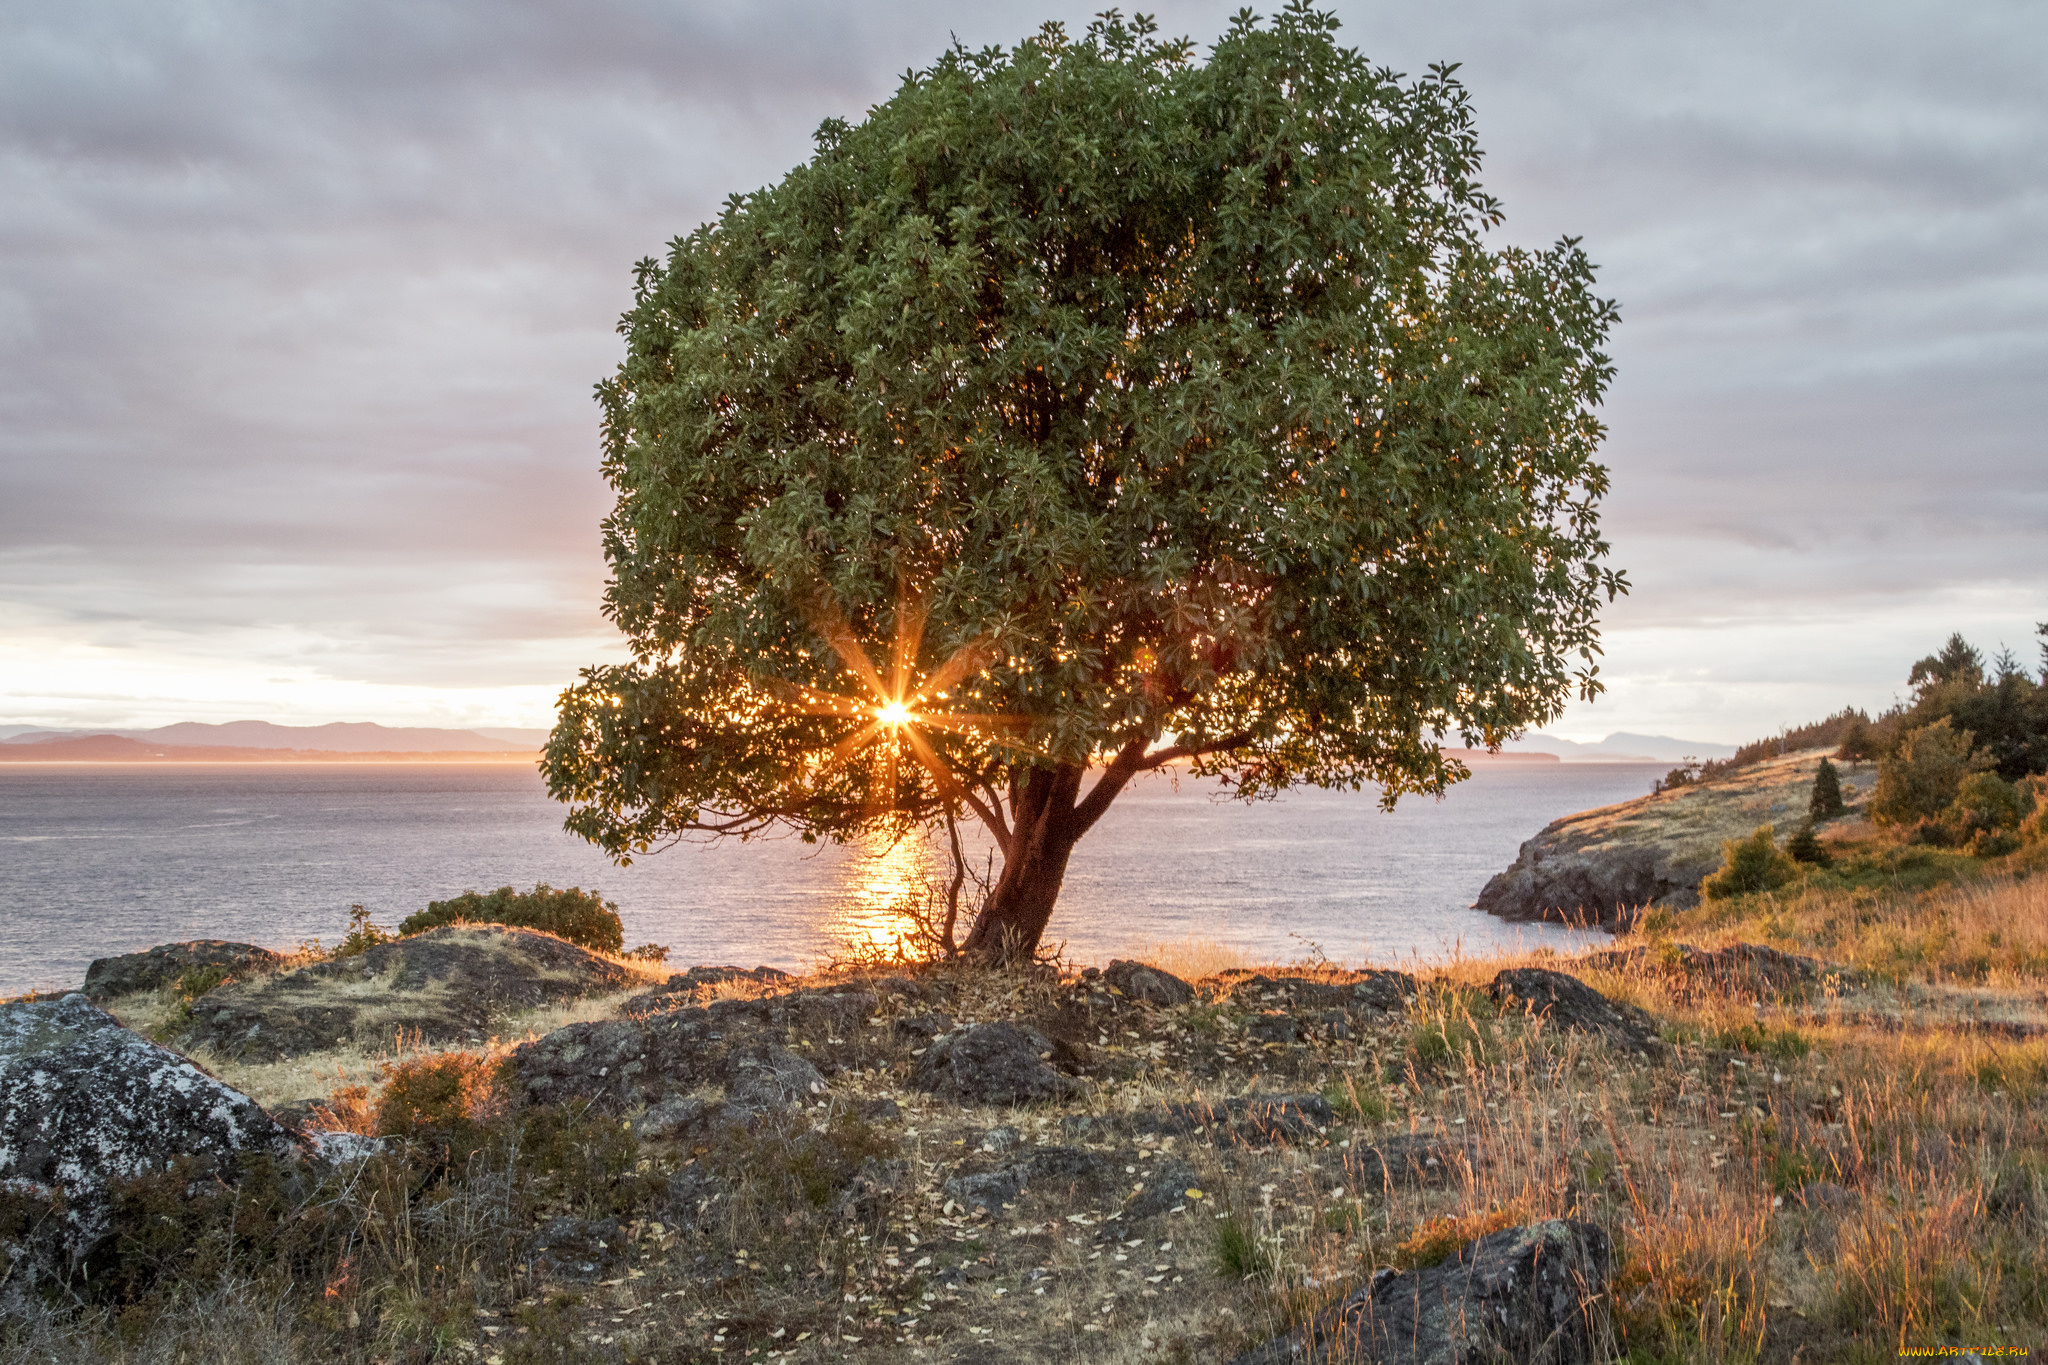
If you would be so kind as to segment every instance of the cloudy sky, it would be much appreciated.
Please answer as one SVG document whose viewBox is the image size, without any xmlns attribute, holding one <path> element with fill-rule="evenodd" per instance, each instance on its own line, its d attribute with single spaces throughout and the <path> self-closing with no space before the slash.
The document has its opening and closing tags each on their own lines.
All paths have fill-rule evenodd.
<svg viewBox="0 0 2048 1365">
<path fill-rule="evenodd" d="M 1088 5 L 716 3 L 208 0 L 0 0 L 0 724 L 141 725 L 188 719 L 539 725 L 578 665 L 618 654 L 600 615 L 594 382 L 615 363 L 632 262 L 803 159 L 821 118 L 855 117 L 948 43 L 1013 43 L 1049 17 L 1084 24 Z M 1340 3 L 1346 41 L 1402 71 L 1455 60 L 1476 97 L 1491 189 L 1508 205 L 1507 241 L 1582 236 L 1623 311 L 1610 404 L 1611 538 L 1636 591 L 1607 616 L 1609 695 L 1551 728 L 1575 739 L 1626 729 L 1735 743 L 1852 703 L 1881 707 L 1950 629 L 2031 660 L 2048 601 L 2048 12 L 2034 0 L 1955 3 Z M 1223 29 L 1236 1 L 1160 5 L 1161 27 L 1205 43 Z"/>
</svg>

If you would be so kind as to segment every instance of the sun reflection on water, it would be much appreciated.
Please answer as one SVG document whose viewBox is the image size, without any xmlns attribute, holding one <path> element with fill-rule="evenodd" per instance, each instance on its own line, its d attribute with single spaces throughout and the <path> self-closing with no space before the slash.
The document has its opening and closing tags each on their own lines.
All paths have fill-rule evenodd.
<svg viewBox="0 0 2048 1365">
<path fill-rule="evenodd" d="M 939 853 L 927 838 L 912 835 L 893 842 L 879 836 L 850 847 L 841 869 L 837 911 L 828 931 L 850 950 L 889 952 L 910 933 L 912 925 L 905 912 L 909 908 L 924 909 L 942 883 Z"/>
</svg>

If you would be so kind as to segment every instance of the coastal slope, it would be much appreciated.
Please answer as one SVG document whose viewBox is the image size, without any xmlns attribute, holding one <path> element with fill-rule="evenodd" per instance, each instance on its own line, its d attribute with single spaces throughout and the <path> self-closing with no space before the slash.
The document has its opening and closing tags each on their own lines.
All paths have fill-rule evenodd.
<svg viewBox="0 0 2048 1365">
<path fill-rule="evenodd" d="M 1806 819 L 1812 782 L 1826 750 L 1812 749 L 1750 765 L 1706 782 L 1682 786 L 1558 819 L 1522 845 L 1515 863 L 1488 881 L 1475 907 L 1514 922 L 1546 920 L 1616 929 L 1628 927 L 1643 908 L 1654 905 L 1683 908 L 1697 904 L 1699 881 L 1720 866 L 1722 841 L 1743 836 L 1768 822 L 1782 840 Z M 1874 764 L 1839 764 L 1849 798 L 1869 789 Z"/>
</svg>

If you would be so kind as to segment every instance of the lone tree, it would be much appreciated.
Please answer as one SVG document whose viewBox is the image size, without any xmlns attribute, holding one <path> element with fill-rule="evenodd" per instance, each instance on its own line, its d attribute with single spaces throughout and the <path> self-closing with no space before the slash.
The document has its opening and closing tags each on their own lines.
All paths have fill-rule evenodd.
<svg viewBox="0 0 2048 1365">
<path fill-rule="evenodd" d="M 1437 743 L 1496 744 L 1597 690 L 1597 607 L 1627 584 L 1602 563 L 1595 407 L 1613 370 L 1600 348 L 1617 315 L 1575 239 L 1542 251 L 1486 245 L 1502 211 L 1474 180 L 1480 158 L 1468 97 L 1446 66 L 1412 83 L 1336 44 L 1334 18 L 1293 2 L 1269 26 L 1241 16 L 1209 54 L 1108 13 L 1076 41 L 1053 24 L 1013 49 L 950 50 L 856 125 L 827 121 L 811 160 L 638 266 L 624 363 L 601 385 L 605 472 L 619 499 L 603 530 L 612 573 L 604 608 L 631 642 L 632 662 L 588 669 L 564 695 L 542 765 L 568 825 L 621 860 L 694 834 L 747 836 L 779 825 L 812 840 L 928 830 L 978 818 L 1003 858 L 961 951 L 986 963 L 1029 957 L 1041 941 L 1073 848 L 1135 776 L 1171 763 L 1255 800 L 1297 783 L 1435 794 L 1468 774 Z"/>
</svg>

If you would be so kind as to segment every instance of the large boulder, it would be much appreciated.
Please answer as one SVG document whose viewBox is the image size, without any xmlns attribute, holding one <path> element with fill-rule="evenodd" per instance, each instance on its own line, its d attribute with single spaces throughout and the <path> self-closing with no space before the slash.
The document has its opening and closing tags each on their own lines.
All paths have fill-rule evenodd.
<svg viewBox="0 0 2048 1365">
<path fill-rule="evenodd" d="M 194 1178 L 236 1180 L 249 1153 L 290 1160 L 301 1153 L 301 1141 L 250 1100 L 192 1063 L 126 1028 L 77 993 L 60 998 L 0 1004 L 0 1188 L 15 1205 L 14 1213 L 37 1203 L 45 1210 L 34 1245 L 5 1247 L 10 1263 L 29 1266 L 29 1278 L 68 1276 L 111 1233 L 109 1187 L 121 1181 L 168 1171 L 181 1160 Z"/>
<path fill-rule="evenodd" d="M 387 1046 L 396 1035 L 427 1043 L 482 1041 L 509 1015 L 628 986 L 632 975 L 618 963 L 557 937 L 526 929 L 481 925 L 446 927 L 370 947 L 359 954 L 312 964 L 286 973 L 215 990 L 195 1001 L 183 1044 L 243 1061 L 274 1061 L 354 1043 Z"/>
<path fill-rule="evenodd" d="M 174 983 L 188 972 L 213 970 L 233 979 L 244 979 L 274 970 L 284 960 L 279 954 L 256 945 L 216 940 L 199 940 L 158 946 L 145 951 L 93 960 L 86 972 L 82 993 L 96 1004 Z"/>
<path fill-rule="evenodd" d="M 1500 971 L 1487 988 L 1489 996 L 1506 1010 L 1521 1009 L 1558 1028 L 1601 1034 L 1622 1049 L 1642 1054 L 1662 1046 L 1653 1021 L 1643 1010 L 1614 1001 L 1569 974 L 1536 968 L 1523 968 Z"/>
<path fill-rule="evenodd" d="M 1389 1270 L 1287 1334 L 1237 1357 L 1230 1365 L 1473 1365 L 1483 1362 L 1513 1362 L 1517 1365 L 1593 1365 L 1606 1359 L 1596 1307 L 1612 1272 L 1609 1237 L 1595 1224 L 1550 1220 L 1478 1238 L 1443 1264 L 1400 1273 Z"/>
<path fill-rule="evenodd" d="M 942 1095 L 981 1104 L 1009 1104 L 1066 1097 L 1079 1089 L 1077 1083 L 1050 1064 L 1054 1043 L 1032 1027 L 1005 1022 L 975 1025 L 937 1039 L 920 1058 L 912 1080 L 919 1088 Z"/>
</svg>

